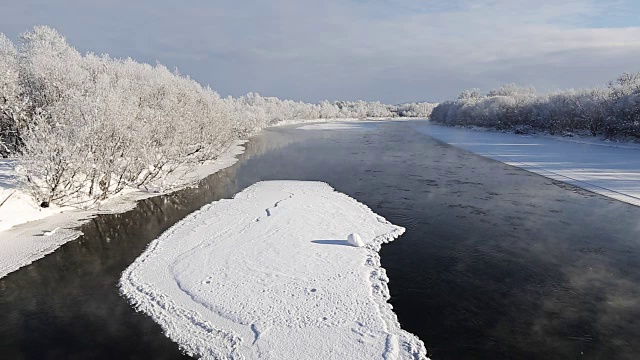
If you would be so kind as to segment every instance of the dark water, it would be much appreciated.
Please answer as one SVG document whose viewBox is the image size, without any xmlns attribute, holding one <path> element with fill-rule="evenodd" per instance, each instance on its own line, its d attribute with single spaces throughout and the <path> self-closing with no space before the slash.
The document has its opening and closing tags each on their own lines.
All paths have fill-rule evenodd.
<svg viewBox="0 0 640 360">
<path fill-rule="evenodd" d="M 250 141 L 240 163 L 205 180 L 200 187 L 140 202 L 135 210 L 119 215 L 101 215 L 83 227 L 84 237 L 63 246 L 55 253 L 0 280 L 0 359 L 118 359 L 122 358 L 169 359 L 182 357 L 175 344 L 163 336 L 160 328 L 144 315 L 135 313 L 118 294 L 117 283 L 120 273 L 143 251 L 147 244 L 179 219 L 210 201 L 230 196 L 257 181 L 275 179 L 322 180 L 369 206 L 372 210 L 408 230 L 400 239 L 381 248 L 382 263 L 390 278 L 391 300 L 403 328 L 421 337 L 434 359 L 636 359 L 640 349 L 640 208 L 612 201 L 442 144 L 412 130 L 412 123 L 382 125 L 373 131 L 308 131 L 285 128 L 270 130 Z"/>
</svg>

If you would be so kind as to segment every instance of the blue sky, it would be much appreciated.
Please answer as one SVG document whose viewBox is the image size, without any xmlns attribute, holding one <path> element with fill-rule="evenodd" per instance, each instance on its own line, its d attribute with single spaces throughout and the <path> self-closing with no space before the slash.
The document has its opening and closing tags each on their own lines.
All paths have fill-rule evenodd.
<svg viewBox="0 0 640 360">
<path fill-rule="evenodd" d="M 605 28 L 612 27 L 616 28 L 627 27 L 640 26 L 640 1 L 622 1 L 620 2 L 614 2 L 614 7 L 609 11 L 605 11 L 604 13 L 594 17 L 587 22 L 587 26 L 594 27 L 601 27 Z M 607 2 L 603 0 L 603 4 L 607 4 Z"/>
<path fill-rule="evenodd" d="M 599 1 L 587 0 L 451 0 L 381 0 L 323 1 L 301 0 L 240 1 L 227 0 L 182 2 L 163 0 L 126 1 L 62 0 L 54 2 L 39 0 L 0 0 L 3 17 L 0 30 L 13 40 L 22 32 L 37 24 L 49 25 L 57 29 L 81 52 L 107 53 L 115 57 L 131 57 L 139 61 L 154 63 L 158 61 L 214 88 L 223 95 L 237 96 L 252 91 L 267 95 L 306 101 L 333 100 L 378 100 L 389 103 L 424 100 L 438 101 L 454 97 L 464 88 L 477 87 L 486 91 L 508 82 L 535 86 L 539 91 L 602 85 L 624 71 L 640 71 L 640 2 L 628 0 Z"/>
</svg>

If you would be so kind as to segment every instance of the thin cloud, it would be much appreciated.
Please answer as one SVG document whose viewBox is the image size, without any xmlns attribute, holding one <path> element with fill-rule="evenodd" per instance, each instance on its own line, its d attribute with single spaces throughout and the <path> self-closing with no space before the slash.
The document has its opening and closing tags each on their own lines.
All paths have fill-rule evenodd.
<svg viewBox="0 0 640 360">
<path fill-rule="evenodd" d="M 81 51 L 105 52 L 118 57 L 131 56 L 141 61 L 152 62 L 157 60 L 217 89 L 223 95 L 239 95 L 252 91 L 296 100 L 347 99 L 379 100 L 391 103 L 413 100 L 443 100 L 470 86 L 487 90 L 504 82 L 516 81 L 543 90 L 603 84 L 623 71 L 639 71 L 635 60 L 640 50 L 640 27 L 621 27 L 612 20 L 609 26 L 593 19 L 606 19 L 635 8 L 631 1 L 602 2 L 587 0 L 564 1 L 540 0 L 423 1 L 415 0 L 324 1 L 288 0 L 239 2 L 227 0 L 213 2 L 197 1 L 184 4 L 162 0 L 131 3 L 123 1 L 95 2 L 64 0 L 52 5 L 33 0 L 3 5 L 4 18 L 2 31 L 12 38 L 35 24 L 45 24 L 55 27 Z"/>
</svg>

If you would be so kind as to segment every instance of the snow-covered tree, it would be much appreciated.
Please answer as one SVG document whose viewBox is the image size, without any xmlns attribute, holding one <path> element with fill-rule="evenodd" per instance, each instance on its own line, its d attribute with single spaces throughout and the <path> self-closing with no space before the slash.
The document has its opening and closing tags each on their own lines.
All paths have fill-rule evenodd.
<svg viewBox="0 0 640 360">
<path fill-rule="evenodd" d="M 513 84 L 508 84 L 491 91 L 485 96 L 477 96 L 475 89 L 463 92 L 456 101 L 450 101 L 440 104 L 433 111 L 432 120 L 452 125 L 473 125 L 520 131 L 524 129 L 535 129 L 552 133 L 567 133 L 583 131 L 595 136 L 602 135 L 609 137 L 622 137 L 631 136 L 640 139 L 640 73 L 636 74 L 625 73 L 605 88 L 559 91 L 548 94 L 537 95 L 532 87 L 519 87 Z"/>
<path fill-rule="evenodd" d="M 481 93 L 479 89 L 475 88 L 473 89 L 465 90 L 461 92 L 458 96 L 457 100 L 462 100 L 477 99 L 482 98 L 483 95 Z"/>
<path fill-rule="evenodd" d="M 14 45 L 4 34 L 0 33 L 0 156 L 6 157 L 12 152 L 16 151 L 21 145 L 21 136 L 20 131 L 26 124 L 27 117 L 25 113 L 27 106 L 27 102 L 22 93 L 22 89 L 19 83 L 18 53 Z"/>
<path fill-rule="evenodd" d="M 113 59 L 107 55 L 81 54 L 67 43 L 66 39 L 55 30 L 45 26 L 37 26 L 21 35 L 17 49 L 4 35 L 0 35 L 0 155 L 16 155 L 20 162 L 25 186 L 41 204 L 58 203 L 89 207 L 128 187 L 161 190 L 171 188 L 178 173 L 183 173 L 197 164 L 217 158 L 235 139 L 246 138 L 267 126 L 290 120 L 298 121 L 345 117 L 356 118 L 397 116 L 399 107 L 364 101 L 309 104 L 251 93 L 238 98 L 222 98 L 213 90 L 161 65 L 140 64 L 131 59 Z M 406 116 L 422 116 L 432 109 L 423 103 L 404 106 Z"/>
<path fill-rule="evenodd" d="M 433 110 L 437 105 L 437 103 L 421 102 L 417 103 L 406 103 L 395 106 L 392 111 L 399 116 L 406 117 L 415 117 L 426 118 L 430 117 Z"/>
<path fill-rule="evenodd" d="M 20 70 L 19 79 L 26 96 L 30 100 L 31 114 L 39 114 L 54 122 L 59 122 L 65 119 L 63 106 L 58 107 L 61 101 L 77 95 L 77 91 L 81 89 L 82 82 L 85 77 L 80 66 L 82 56 L 73 48 L 68 45 L 65 38 L 60 35 L 56 30 L 45 26 L 36 26 L 33 30 L 23 33 L 20 37 L 20 47 L 19 62 Z"/>
</svg>

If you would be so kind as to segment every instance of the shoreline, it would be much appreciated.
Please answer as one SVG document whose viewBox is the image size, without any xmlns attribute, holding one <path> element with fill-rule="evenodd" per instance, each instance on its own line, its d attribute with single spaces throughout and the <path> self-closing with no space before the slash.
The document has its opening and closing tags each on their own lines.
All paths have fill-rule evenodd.
<svg viewBox="0 0 640 360">
<path fill-rule="evenodd" d="M 430 122 L 414 126 L 415 130 L 442 142 L 484 157 L 537 174 L 549 179 L 577 187 L 602 196 L 636 206 L 640 206 L 640 161 L 638 157 L 640 148 L 626 143 L 618 144 L 600 140 L 564 138 L 546 135 L 521 135 L 513 133 L 445 126 Z"/>
<path fill-rule="evenodd" d="M 236 163 L 245 150 L 244 145 L 250 140 L 236 140 L 217 159 L 198 166 L 188 173 L 183 174 L 184 178 L 189 178 L 184 183 L 164 192 L 150 192 L 131 189 L 123 192 L 107 200 L 95 208 L 86 210 L 69 207 L 58 208 L 49 214 L 37 219 L 16 224 L 7 229 L 0 231 L 0 279 L 13 272 L 36 261 L 53 252 L 66 243 L 80 237 L 83 233 L 76 229 L 96 216 L 102 214 L 113 214 L 126 212 L 134 208 L 139 200 L 170 194 L 176 191 L 193 186 L 199 181 L 211 175 Z M 46 231 L 52 231 L 52 235 L 46 235 Z"/>
</svg>

